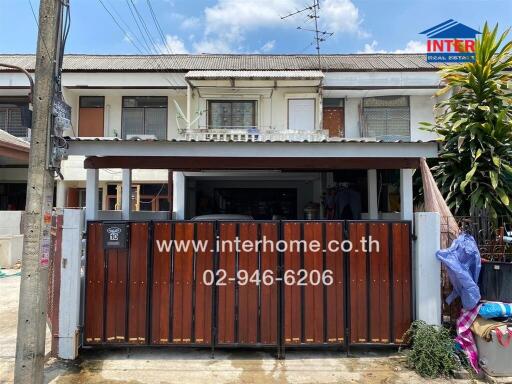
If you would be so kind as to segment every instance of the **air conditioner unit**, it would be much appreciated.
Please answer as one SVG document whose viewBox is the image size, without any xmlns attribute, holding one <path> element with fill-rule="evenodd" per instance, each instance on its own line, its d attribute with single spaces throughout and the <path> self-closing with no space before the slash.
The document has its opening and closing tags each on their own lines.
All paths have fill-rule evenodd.
<svg viewBox="0 0 512 384">
<path fill-rule="evenodd" d="M 157 139 L 156 135 L 150 134 L 128 134 L 127 136 L 126 134 L 126 139 L 131 139 L 148 140 L 157 140 Z"/>
</svg>

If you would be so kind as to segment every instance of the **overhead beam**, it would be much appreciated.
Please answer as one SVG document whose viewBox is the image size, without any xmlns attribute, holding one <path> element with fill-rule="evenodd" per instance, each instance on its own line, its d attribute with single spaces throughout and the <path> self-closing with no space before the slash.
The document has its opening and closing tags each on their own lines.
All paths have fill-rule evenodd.
<svg viewBox="0 0 512 384">
<path fill-rule="evenodd" d="M 131 156 L 135 158 L 156 156 L 175 157 L 188 157 L 192 154 L 199 154 L 204 157 L 216 158 L 220 157 L 277 158 L 330 158 L 337 158 L 341 161 L 347 158 L 391 158 L 399 156 L 405 158 L 434 158 L 438 156 L 438 142 L 380 142 L 370 141 L 364 142 L 348 139 L 342 142 L 210 142 L 186 141 L 97 139 L 69 139 L 67 154 L 83 156 Z"/>
<path fill-rule="evenodd" d="M 138 156 L 90 156 L 84 162 L 84 168 L 89 169 L 114 168 L 149 169 L 170 169 L 182 171 L 225 170 L 269 170 L 302 171 L 349 169 L 413 169 L 419 167 L 419 158 L 345 158 L 325 157 L 321 158 L 301 157 L 216 157 L 218 158 L 191 156 Z"/>
</svg>

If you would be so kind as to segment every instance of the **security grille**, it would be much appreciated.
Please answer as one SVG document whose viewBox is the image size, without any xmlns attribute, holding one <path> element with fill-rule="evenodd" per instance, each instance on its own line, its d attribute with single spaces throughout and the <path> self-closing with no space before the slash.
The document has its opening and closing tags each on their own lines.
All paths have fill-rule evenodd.
<svg viewBox="0 0 512 384">
<path fill-rule="evenodd" d="M 226 129 L 249 128 L 254 128 L 256 125 L 255 121 L 256 101 L 234 101 L 224 100 L 222 101 L 209 101 L 209 128 L 214 129 Z"/>
<path fill-rule="evenodd" d="M 24 138 L 28 137 L 28 129 L 25 125 L 23 121 L 22 110 L 25 107 L 12 106 L 14 107 L 4 107 L 0 106 L 0 129 L 6 131 L 12 135 Z"/>
<path fill-rule="evenodd" d="M 362 116 L 363 128 L 362 136 L 367 137 L 374 137 L 385 141 L 406 140 L 410 140 L 410 115 L 409 98 L 404 96 L 396 97 L 379 97 L 365 98 L 363 102 L 363 112 Z"/>
</svg>

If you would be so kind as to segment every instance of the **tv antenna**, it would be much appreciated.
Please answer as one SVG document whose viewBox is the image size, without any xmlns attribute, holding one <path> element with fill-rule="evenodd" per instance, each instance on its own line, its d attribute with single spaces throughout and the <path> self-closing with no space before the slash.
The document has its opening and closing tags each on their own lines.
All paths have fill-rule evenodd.
<svg viewBox="0 0 512 384">
<path fill-rule="evenodd" d="M 335 33 L 331 32 L 325 31 L 319 29 L 318 24 L 320 5 L 320 0 L 313 0 L 313 3 L 303 8 L 304 9 L 297 10 L 286 15 L 281 17 L 281 20 L 283 20 L 299 14 L 306 14 L 307 20 L 314 20 L 314 28 L 312 29 L 305 28 L 301 26 L 298 26 L 297 29 L 302 31 L 313 32 L 314 34 L 314 39 L 311 45 L 315 44 L 318 58 L 318 64 L 320 71 L 322 67 L 321 62 L 320 45 Z"/>
</svg>

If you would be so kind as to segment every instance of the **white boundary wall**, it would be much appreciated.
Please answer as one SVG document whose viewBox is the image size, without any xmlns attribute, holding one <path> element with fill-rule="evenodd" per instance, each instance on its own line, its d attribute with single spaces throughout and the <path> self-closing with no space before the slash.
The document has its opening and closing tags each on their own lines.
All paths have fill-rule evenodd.
<svg viewBox="0 0 512 384">
<path fill-rule="evenodd" d="M 415 291 L 415 309 L 416 319 L 425 321 L 428 324 L 441 325 L 441 307 L 442 303 L 441 290 L 441 264 L 437 259 L 435 254 L 440 248 L 440 214 L 432 212 L 418 212 L 414 214 L 414 232 L 416 236 L 416 240 L 414 243 L 414 253 L 415 257 L 413 267 L 413 272 Z"/>
<path fill-rule="evenodd" d="M 77 209 L 64 209 L 63 225 L 62 232 L 62 248 L 61 277 L 59 311 L 59 326 L 58 357 L 64 359 L 75 359 L 78 355 L 78 350 L 80 338 L 79 332 L 80 310 L 81 265 L 82 249 L 82 240 L 84 217 L 83 210 Z"/>
</svg>

